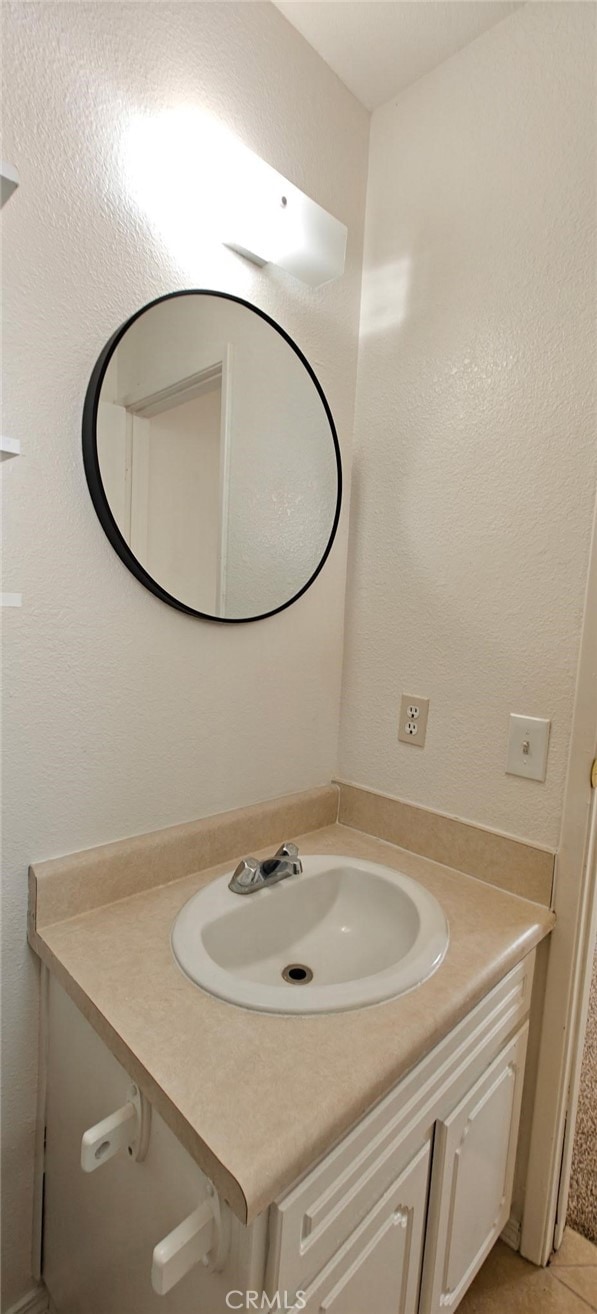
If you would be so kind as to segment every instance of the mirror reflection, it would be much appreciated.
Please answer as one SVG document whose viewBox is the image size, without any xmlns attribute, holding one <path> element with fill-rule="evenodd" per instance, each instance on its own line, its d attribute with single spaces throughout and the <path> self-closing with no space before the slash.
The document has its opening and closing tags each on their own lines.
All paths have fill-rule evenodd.
<svg viewBox="0 0 597 1314">
<path fill-rule="evenodd" d="M 340 497 L 340 465 L 333 422 L 317 380 L 297 348 L 275 324 L 247 303 L 215 293 L 192 292 L 164 298 L 141 311 L 107 354 L 97 391 L 95 442 L 98 488 L 89 480 L 97 511 L 116 548 L 148 587 L 158 586 L 173 604 L 221 620 L 248 620 L 282 609 L 308 585 L 324 561 L 336 528 Z"/>
</svg>

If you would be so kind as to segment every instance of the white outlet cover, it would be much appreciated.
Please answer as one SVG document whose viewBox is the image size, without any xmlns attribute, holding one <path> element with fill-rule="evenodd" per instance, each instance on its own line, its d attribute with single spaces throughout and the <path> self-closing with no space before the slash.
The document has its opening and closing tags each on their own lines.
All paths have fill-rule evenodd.
<svg viewBox="0 0 597 1314">
<path fill-rule="evenodd" d="M 402 743 L 406 743 L 420 747 L 424 747 L 426 735 L 429 706 L 429 699 L 407 694 L 403 694 L 401 698 L 398 729 L 398 738 Z"/>
<path fill-rule="evenodd" d="M 545 719 L 511 714 L 506 773 L 544 782 L 546 775 L 550 728 L 551 722 Z"/>
</svg>

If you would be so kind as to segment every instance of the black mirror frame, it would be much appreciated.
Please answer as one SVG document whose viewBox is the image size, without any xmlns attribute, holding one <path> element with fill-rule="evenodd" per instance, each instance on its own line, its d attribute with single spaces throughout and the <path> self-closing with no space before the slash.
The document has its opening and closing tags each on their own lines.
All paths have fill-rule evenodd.
<svg viewBox="0 0 597 1314">
<path fill-rule="evenodd" d="M 218 624 L 243 624 L 266 619 L 283 611 L 297 601 L 312 585 L 321 571 L 329 555 L 337 532 L 342 502 L 342 469 L 340 449 L 335 423 L 326 397 L 314 371 L 305 356 L 287 332 L 266 313 L 247 300 L 231 294 L 210 289 L 185 289 L 157 297 L 136 311 L 111 337 L 102 351 L 93 369 L 87 389 L 83 408 L 82 431 L 83 460 L 87 484 L 96 513 L 104 531 L 112 546 L 128 569 L 145 587 L 162 601 L 182 612 Z M 111 511 L 101 477 L 97 446 L 97 415 L 102 384 L 113 353 L 126 332 L 139 317 L 156 305 L 176 297 L 206 295 L 234 302 L 252 311 L 276 330 L 298 357 L 311 379 L 320 397 L 330 428 L 336 460 L 337 474 L 337 495 L 335 512 L 328 543 L 314 572 L 298 592 L 278 607 L 258 615 L 238 618 L 218 617 L 197 610 L 185 604 L 162 588 L 144 568 L 132 552 L 121 533 Z"/>
</svg>

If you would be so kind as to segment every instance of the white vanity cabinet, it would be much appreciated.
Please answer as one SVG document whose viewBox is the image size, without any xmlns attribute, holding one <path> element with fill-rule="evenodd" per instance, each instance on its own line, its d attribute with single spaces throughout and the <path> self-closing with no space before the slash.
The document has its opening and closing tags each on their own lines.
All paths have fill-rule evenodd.
<svg viewBox="0 0 597 1314">
<path fill-rule="evenodd" d="M 120 1155 L 88 1176 L 79 1170 L 80 1138 L 85 1128 L 116 1108 L 126 1088 L 127 1075 L 54 981 L 49 989 L 46 1183 L 44 1274 L 58 1314 L 225 1314 L 231 1308 L 288 1309 L 320 1314 L 434 1314 L 457 1305 L 508 1219 L 518 1135 L 534 958 L 531 954 L 475 1006 L 341 1141 L 247 1228 L 228 1212 L 229 1245 L 221 1271 L 210 1273 L 199 1265 L 165 1296 L 157 1296 L 150 1284 L 151 1254 L 157 1242 L 205 1199 L 208 1180 L 154 1111 L 147 1158 L 138 1164 Z M 245 1291 L 257 1292 L 258 1303 L 246 1304 Z M 205 1080 L 205 1065 L 198 1062 L 198 1080 Z"/>
</svg>

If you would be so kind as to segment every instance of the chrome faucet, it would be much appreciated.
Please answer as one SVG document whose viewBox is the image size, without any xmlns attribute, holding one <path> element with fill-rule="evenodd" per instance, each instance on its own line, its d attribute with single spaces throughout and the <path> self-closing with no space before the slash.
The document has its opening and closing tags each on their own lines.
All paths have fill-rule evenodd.
<svg viewBox="0 0 597 1314">
<path fill-rule="evenodd" d="M 252 857 L 243 858 L 235 870 L 229 884 L 229 889 L 238 894 L 248 894 L 258 889 L 273 885 L 293 875 L 300 875 L 303 869 L 296 844 L 291 843 L 283 843 L 272 858 L 265 859 L 260 862 Z"/>
</svg>

